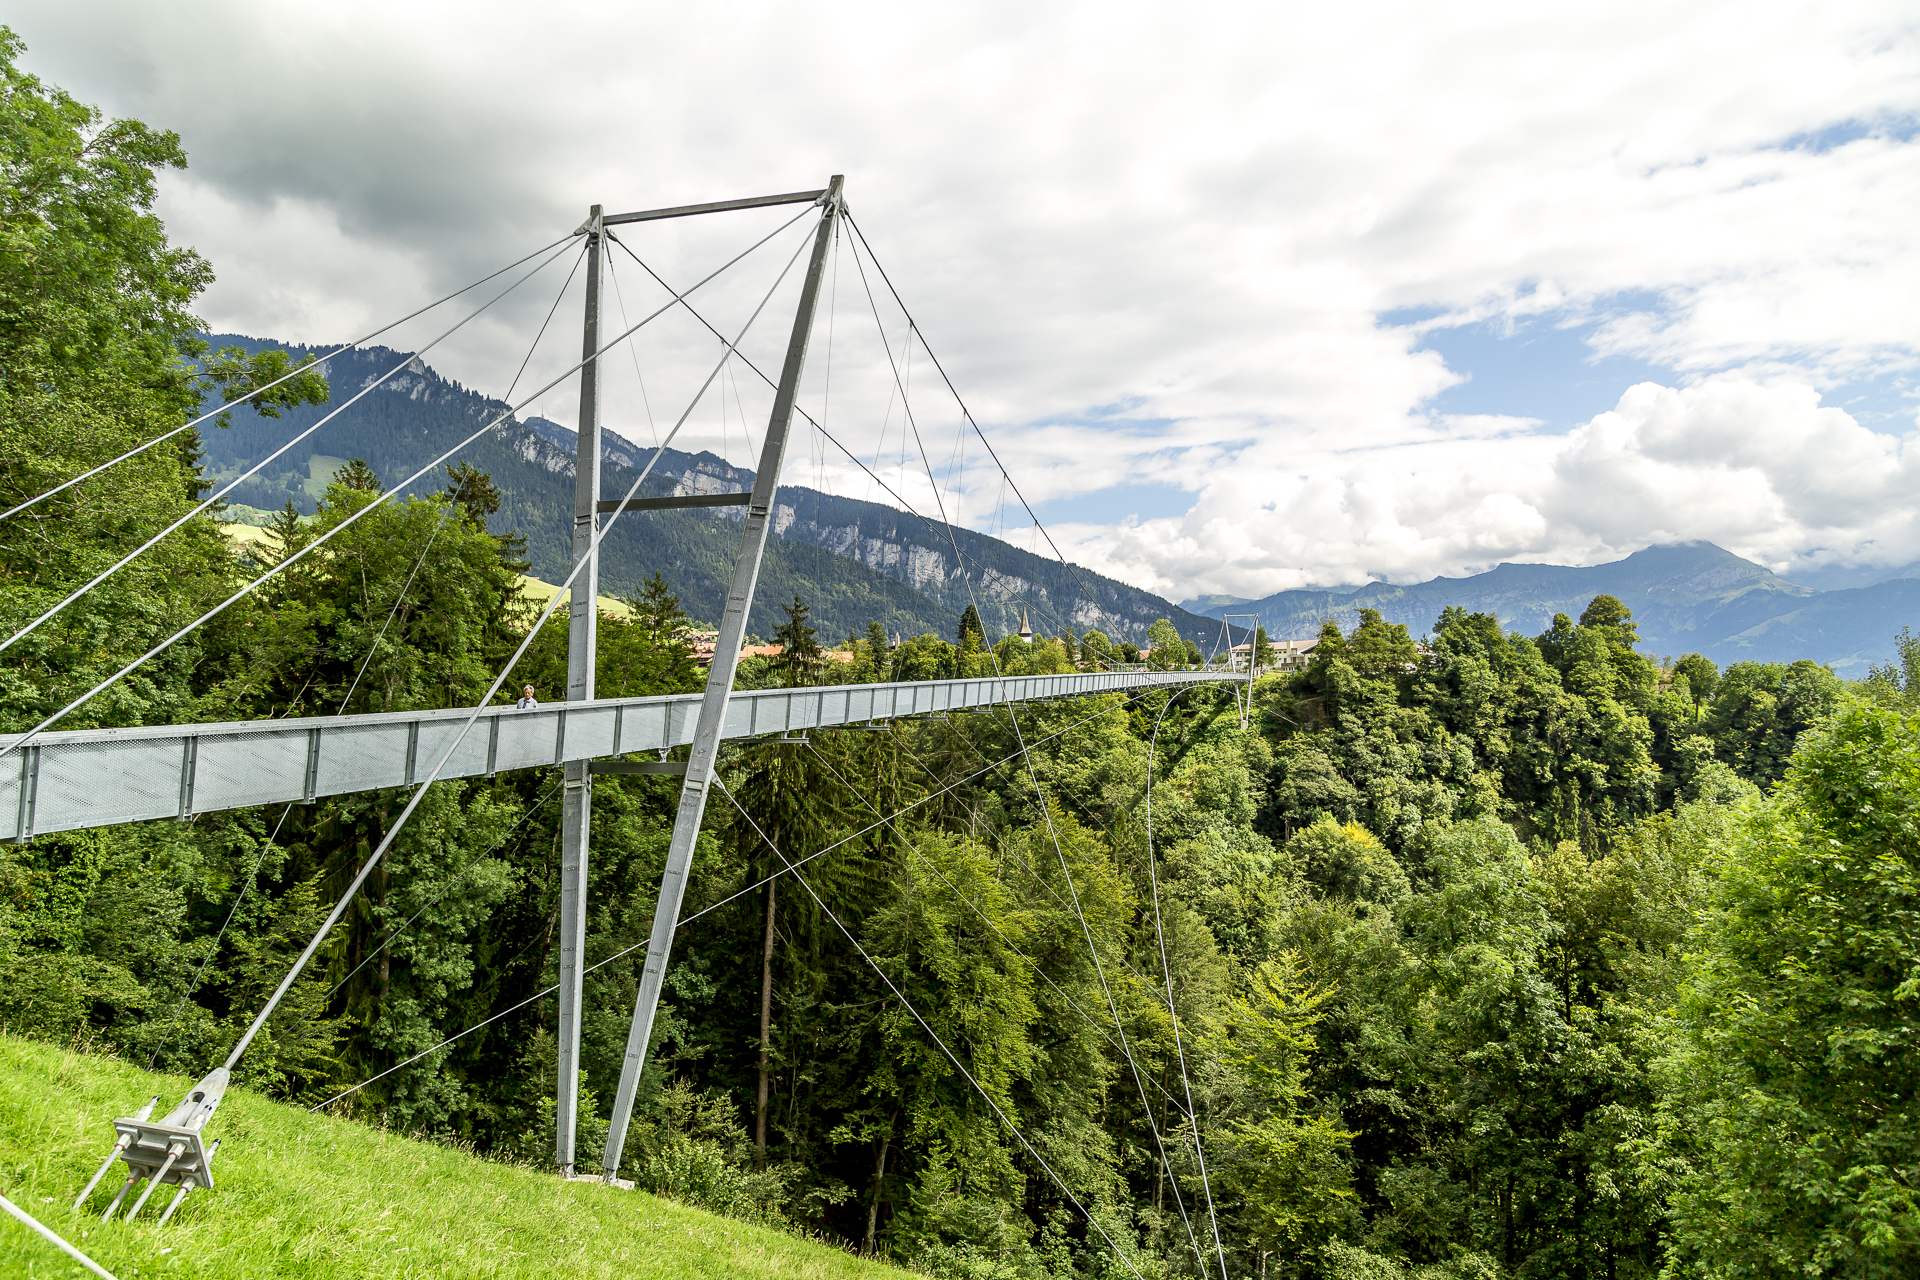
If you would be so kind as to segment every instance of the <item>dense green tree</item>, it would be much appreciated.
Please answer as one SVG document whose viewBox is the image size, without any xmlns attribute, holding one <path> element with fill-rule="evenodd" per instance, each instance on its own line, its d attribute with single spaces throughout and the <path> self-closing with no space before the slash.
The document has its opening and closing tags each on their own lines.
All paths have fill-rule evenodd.
<svg viewBox="0 0 1920 1280">
<path fill-rule="evenodd" d="M 362 459 L 355 458 L 336 471 L 329 483 L 351 491 L 377 495 L 385 491 L 373 469 Z"/>
<path fill-rule="evenodd" d="M 890 678 L 894 681 L 909 681 L 954 678 L 958 656 L 954 648 L 930 633 L 903 641 L 892 653 Z"/>
<path fill-rule="evenodd" d="M 1189 660 L 1185 641 L 1170 620 L 1162 618 L 1155 621 L 1149 628 L 1150 649 L 1146 660 L 1157 669 L 1173 669 L 1186 665 Z"/>
<path fill-rule="evenodd" d="M 1713 756 L 1747 780 L 1764 787 L 1782 779 L 1799 736 L 1837 708 L 1843 691 L 1842 682 L 1828 669 L 1805 659 L 1791 664 L 1736 663 L 1726 668 L 1699 730 L 1712 743 Z"/>
<path fill-rule="evenodd" d="M 775 631 L 774 643 L 780 646 L 780 652 L 775 658 L 775 667 L 786 687 L 801 687 L 825 683 L 827 662 L 814 630 L 808 620 L 808 607 L 796 593 L 786 610 L 786 618 Z"/>
<path fill-rule="evenodd" d="M 1751 812 L 1723 854 L 1714 911 L 1681 1007 L 1684 1035 L 1670 1064 L 1672 1139 L 1689 1157 L 1673 1203 L 1683 1258 L 1712 1276 L 1910 1276 L 1920 1264 L 1920 969 L 1920 849 L 1913 836 L 1920 817 L 1920 724 L 1896 711 L 1854 703 L 1807 736 L 1775 804 Z"/>
<path fill-rule="evenodd" d="M 696 691 L 704 681 L 690 640 L 691 622 L 661 574 L 655 573 L 623 600 L 630 610 L 625 618 L 603 616 L 599 627 L 596 693 L 599 697 L 630 697 Z"/>
<path fill-rule="evenodd" d="M 1911 627 L 1904 627 L 1896 640 L 1897 659 L 1871 667 L 1868 677 L 1862 683 L 1863 692 L 1876 701 L 1912 710 L 1920 707 L 1920 638 L 1913 635 Z"/>
<path fill-rule="evenodd" d="M 357 515 L 361 517 L 330 540 L 326 554 L 305 556 L 250 597 L 252 607 L 208 642 L 207 674 L 219 673 L 195 710 L 200 716 L 235 718 L 395 710 L 473 702 L 482 695 L 527 620 L 516 577 L 521 568 L 510 545 L 474 526 L 444 497 L 391 501 L 367 512 L 380 491 L 377 478 L 363 468 L 333 482 L 314 519 L 282 518 L 262 554 L 281 562 Z M 564 636 L 559 638 L 559 674 L 547 688 L 564 688 Z M 547 679 L 537 658 L 529 669 L 536 679 Z"/>
<path fill-rule="evenodd" d="M 974 678 L 994 675 L 996 670 L 996 655 L 985 646 L 980 636 L 972 631 L 963 631 L 954 655 L 954 674 L 962 678 Z M 1006 647 L 1007 642 L 1003 641 L 1002 648 Z"/>
<path fill-rule="evenodd" d="M 1578 623 L 1581 627 L 1599 629 L 1615 647 L 1630 648 L 1638 644 L 1637 627 L 1631 622 L 1631 610 L 1615 597 L 1603 594 L 1594 598 L 1582 613 Z"/>
<path fill-rule="evenodd" d="M 1353 822 L 1342 825 L 1323 813 L 1314 823 L 1290 838 L 1285 849 L 1303 875 L 1324 897 L 1358 904 L 1363 911 L 1369 905 L 1391 909 L 1410 894 L 1410 883 L 1403 867 L 1369 831 Z"/>
<path fill-rule="evenodd" d="M 1363 608 L 1360 612 L 1360 621 L 1353 634 L 1346 638 L 1345 660 L 1364 679 L 1392 680 L 1412 670 L 1418 660 L 1418 651 L 1405 625 L 1385 623 L 1378 610 Z"/>
<path fill-rule="evenodd" d="M 1696 653 L 1684 654 L 1674 665 L 1673 672 L 1676 684 L 1681 679 L 1687 680 L 1687 693 L 1697 708 L 1711 700 L 1719 680 L 1719 668 L 1710 660 Z"/>
<path fill-rule="evenodd" d="M 1536 639 L 1536 645 L 1541 656 L 1553 667 L 1560 670 L 1564 665 L 1566 648 L 1572 636 L 1574 625 L 1571 619 L 1564 613 L 1555 613 L 1547 631 Z"/>
<path fill-rule="evenodd" d="M 979 676 L 999 674 L 1009 676 L 1059 673 L 1072 670 L 1073 665 L 1059 640 L 1043 637 L 1027 643 L 1015 635 L 1002 639 L 981 662 L 970 668 L 963 664 L 958 666 L 959 674 Z"/>
<path fill-rule="evenodd" d="M 977 610 L 973 604 L 969 603 L 961 615 L 956 627 L 955 638 L 956 643 L 965 646 L 967 634 L 972 634 L 978 643 L 985 643 L 985 630 Z"/>
<path fill-rule="evenodd" d="M 211 360 L 190 307 L 213 277 L 207 262 L 191 250 L 171 244 L 153 210 L 156 171 L 187 165 L 178 135 L 131 120 L 112 120 L 15 66 L 25 46 L 11 30 L 0 27 L 0 164 L 8 179 L 0 189 L 0 325 L 0 377 L 9 396 L 26 394 L 37 410 L 78 399 L 99 411 L 137 414 L 151 425 L 173 427 L 209 393 L 244 394 L 292 369 L 283 351 L 251 359 L 232 349 Z M 325 400 L 325 383 L 308 374 L 253 400 L 270 415 L 283 405 Z M 197 445 L 189 433 L 176 453 L 192 462 Z M 38 450 L 14 459 L 31 465 Z"/>
<path fill-rule="evenodd" d="M 186 164 L 177 136 L 130 120 L 112 120 L 16 67 L 23 45 L 10 30 L 0 30 L 0 350 L 0 508 L 33 499 L 109 459 L 180 427 L 204 400 L 242 395 L 294 369 L 284 352 L 209 354 L 190 306 L 212 274 L 194 251 L 171 244 L 153 210 L 157 171 Z M 211 520 L 199 519 L 181 529 L 12 647 L 0 683 L 0 728 L 23 728 L 37 722 L 224 598 L 234 585 L 234 564 Z M 204 489 L 197 431 L 189 430 L 9 518 L 0 530 L 0 625 L 9 635 L 190 510 Z M 194 637 L 72 715 L 65 727 L 163 721 L 181 714 L 202 675 L 200 638 Z M 326 400 L 325 382 L 309 371 L 253 399 L 258 411 L 272 416 L 284 405 Z"/>
<path fill-rule="evenodd" d="M 1335 1117 L 1316 1110 L 1307 1072 L 1316 1047 L 1314 1033 L 1331 993 L 1309 986 L 1297 971 L 1297 959 L 1292 954 L 1259 965 L 1246 976 L 1245 995 L 1233 998 L 1220 1020 L 1220 1040 L 1213 1048 L 1235 1082 L 1234 1095 L 1223 1104 L 1216 1159 L 1222 1195 L 1234 1226 L 1236 1250 L 1242 1258 L 1296 1257 L 1352 1220 L 1354 1208 L 1348 1145 L 1355 1135 L 1343 1129 Z"/>
</svg>

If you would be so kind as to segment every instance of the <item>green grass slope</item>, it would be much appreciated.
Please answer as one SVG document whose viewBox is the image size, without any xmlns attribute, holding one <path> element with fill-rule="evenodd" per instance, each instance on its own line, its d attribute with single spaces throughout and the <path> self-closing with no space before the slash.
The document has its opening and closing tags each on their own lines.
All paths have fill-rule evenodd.
<svg viewBox="0 0 1920 1280">
<path fill-rule="evenodd" d="M 575 1280 L 721 1276 L 881 1280 L 906 1274 L 817 1243 L 716 1216 L 651 1196 L 489 1162 L 461 1152 L 300 1111 L 245 1091 L 231 1091 L 208 1132 L 225 1140 L 214 1163 L 215 1190 L 193 1192 L 166 1228 L 153 1226 L 171 1189 L 158 1191 L 137 1222 L 103 1224 L 98 1216 L 122 1178 L 111 1174 L 80 1216 L 68 1208 L 113 1141 L 111 1118 L 129 1113 L 155 1092 L 173 1106 L 192 1081 L 147 1073 L 122 1063 L 0 1035 L 0 1190 L 120 1277 L 360 1277 L 401 1280 L 569 1276 Z M 89 1274 L 11 1218 L 0 1217 L 0 1276 L 57 1280 Z"/>
</svg>

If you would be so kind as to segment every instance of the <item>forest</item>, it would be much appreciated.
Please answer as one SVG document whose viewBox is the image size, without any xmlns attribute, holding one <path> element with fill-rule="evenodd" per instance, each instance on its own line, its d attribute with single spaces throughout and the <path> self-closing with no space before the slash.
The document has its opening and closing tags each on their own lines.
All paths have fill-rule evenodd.
<svg viewBox="0 0 1920 1280">
<path fill-rule="evenodd" d="M 1903 635 L 1900 660 L 1850 684 L 1818 664 L 1663 662 L 1641 653 L 1630 608 L 1604 594 L 1535 637 L 1450 609 L 1420 638 L 1365 611 L 1350 632 L 1328 624 L 1305 669 L 1259 677 L 1244 721 L 1231 689 L 1151 690 L 728 745 L 700 846 L 623 1172 L 648 1190 L 951 1277 L 1264 1276 L 1358 1280 L 1915 1275 L 1920 1263 L 1920 640 Z M 310 517 L 289 509 L 243 557 L 202 515 L 0 651 L 0 733 L 26 730 L 350 515 L 364 519 L 63 720 L 71 728 L 453 707 L 478 701 L 535 618 L 515 586 L 527 556 L 486 473 L 456 465 L 438 492 L 379 505 L 383 477 L 362 461 L 341 470 Z M 531 1166 L 551 1163 L 555 1056 L 549 986 L 556 970 L 557 770 L 439 783 L 241 1066 L 241 1083 L 272 1095 Z M 225 1054 L 407 799 L 373 793 L 47 836 L 0 849 L 0 1027 L 196 1076 Z M 7 34 L 0 134 L 0 509 L 11 508 L 179 426 L 206 395 L 235 396 L 295 373 L 238 414 L 277 413 L 327 394 L 283 352 L 208 349 L 192 307 L 212 271 L 153 215 L 156 172 L 186 163 L 177 136 L 98 113 L 18 69 L 19 42 Z M 200 436 L 191 430 L 0 521 L 0 623 L 11 638 L 207 493 Z M 602 1144 L 678 787 L 659 775 L 595 781 L 584 1036 L 584 1159 Z M 741 682 L 797 685 L 1196 661 L 1175 627 L 1156 624 L 1144 655 L 1092 633 L 1019 641 L 962 623 L 954 637 L 817 636 L 800 597 L 785 602 L 780 655 L 747 663 Z M 658 575 L 601 623 L 600 696 L 697 690 L 687 614 Z M 537 635 L 514 679 L 557 697 L 565 662 L 564 619 Z"/>
</svg>

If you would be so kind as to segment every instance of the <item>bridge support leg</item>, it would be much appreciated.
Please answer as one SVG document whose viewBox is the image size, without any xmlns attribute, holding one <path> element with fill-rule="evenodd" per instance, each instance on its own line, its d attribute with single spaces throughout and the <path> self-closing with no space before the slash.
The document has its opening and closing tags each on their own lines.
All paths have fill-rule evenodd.
<svg viewBox="0 0 1920 1280">
<path fill-rule="evenodd" d="M 560 879 L 555 1160 L 564 1175 L 574 1171 L 580 1069 L 579 1056 L 592 779 L 585 759 L 568 759 L 564 765 Z M 595 537 L 601 482 L 601 452 L 598 440 L 598 369 L 594 354 L 599 348 L 601 254 L 600 205 L 594 205 L 590 213 L 584 331 L 584 351 L 576 460 L 576 490 L 572 536 L 572 562 L 590 561 L 574 579 L 569 603 L 568 702 L 585 701 L 594 698 L 598 581 Z M 567 745 L 563 739 L 560 752 L 565 759 Z"/>
<path fill-rule="evenodd" d="M 755 477 L 734 574 L 727 597 L 696 727 L 660 889 L 602 1162 L 605 1179 L 612 1183 L 618 1170 L 655 1015 L 726 716 L 728 701 L 762 560 L 772 506 L 828 250 L 835 234 L 842 195 L 842 177 L 835 175 L 822 199 L 825 208 L 816 236 Z"/>
</svg>

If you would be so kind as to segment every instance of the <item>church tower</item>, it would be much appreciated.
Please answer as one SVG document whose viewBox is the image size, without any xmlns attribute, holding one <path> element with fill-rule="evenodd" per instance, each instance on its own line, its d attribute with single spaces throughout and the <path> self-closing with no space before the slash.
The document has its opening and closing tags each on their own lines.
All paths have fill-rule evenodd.
<svg viewBox="0 0 1920 1280">
<path fill-rule="evenodd" d="M 1027 609 L 1023 605 L 1020 627 L 1016 634 L 1024 643 L 1032 644 L 1034 635 L 1029 622 Z"/>
</svg>

